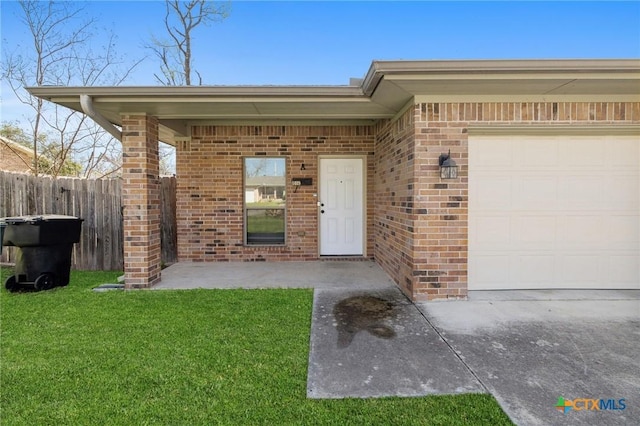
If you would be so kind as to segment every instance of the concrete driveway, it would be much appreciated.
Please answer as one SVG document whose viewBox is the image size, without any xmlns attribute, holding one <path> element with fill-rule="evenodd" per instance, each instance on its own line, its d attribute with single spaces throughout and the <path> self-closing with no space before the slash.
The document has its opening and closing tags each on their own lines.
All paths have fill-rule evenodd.
<svg viewBox="0 0 640 426">
<path fill-rule="evenodd" d="M 489 392 L 493 394 L 510 418 L 519 425 L 638 425 L 640 417 L 640 292 L 635 291 L 579 293 L 546 291 L 542 292 L 495 292 L 479 293 L 468 301 L 418 304 L 418 308 Z M 567 405 L 575 405 L 565 413 L 555 408 L 561 396 Z M 595 402 L 578 399 L 605 400 L 603 409 L 593 410 Z"/>
</svg>

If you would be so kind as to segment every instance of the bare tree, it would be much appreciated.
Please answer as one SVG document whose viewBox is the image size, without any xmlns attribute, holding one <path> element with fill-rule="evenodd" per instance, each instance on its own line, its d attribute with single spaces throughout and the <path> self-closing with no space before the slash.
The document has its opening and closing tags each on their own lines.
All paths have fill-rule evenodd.
<svg viewBox="0 0 640 426">
<path fill-rule="evenodd" d="M 116 55 L 115 36 L 108 37 L 98 53 L 91 49 L 92 31 L 97 23 L 95 19 L 86 17 L 84 10 L 77 2 L 22 0 L 20 4 L 22 13 L 21 20 L 29 31 L 32 46 L 17 45 L 11 52 L 4 49 L 2 61 L 2 74 L 19 100 L 33 109 L 34 116 L 30 121 L 34 154 L 36 158 L 43 148 L 40 143 L 43 133 L 47 133 L 47 140 L 56 145 L 47 147 L 52 166 L 49 170 L 40 170 L 40 162 L 35 161 L 34 171 L 36 175 L 42 172 L 56 176 L 64 172 L 64 165 L 71 157 L 83 165 L 82 175 L 108 174 L 120 168 L 116 163 L 120 148 L 118 143 L 108 136 L 106 132 L 83 114 L 45 102 L 41 99 L 30 95 L 24 87 L 47 85 L 77 85 L 82 86 L 105 85 L 119 85 L 141 61 L 123 67 L 123 62 Z"/>
<path fill-rule="evenodd" d="M 258 159 L 252 158 L 246 160 L 246 176 L 251 177 L 266 176 L 267 172 L 268 164 L 267 159 Z"/>
<path fill-rule="evenodd" d="M 27 168 L 33 172 L 37 166 L 38 170 L 45 174 L 50 174 L 51 170 L 59 170 L 59 174 L 75 176 L 79 174 L 82 170 L 82 165 L 70 158 L 66 158 L 62 164 L 56 164 L 60 157 L 58 153 L 59 148 L 56 144 L 49 141 L 48 134 L 41 132 L 38 139 L 38 145 L 40 148 L 37 158 L 27 161 L 20 156 L 20 158 Z M 0 126 L 0 135 L 9 140 L 29 148 L 33 145 L 32 135 L 21 127 L 19 123 L 3 122 Z M 11 147 L 7 145 L 9 149 L 13 151 Z"/>
<path fill-rule="evenodd" d="M 175 147 L 165 143 L 159 141 L 159 176 L 166 176 L 175 175 Z"/>
<path fill-rule="evenodd" d="M 160 61 L 161 75 L 154 74 L 157 81 L 164 85 L 192 85 L 192 73 L 197 74 L 198 84 L 202 85 L 202 78 L 199 72 L 193 69 L 193 58 L 192 54 L 193 32 L 200 25 L 206 26 L 214 22 L 219 22 L 225 19 L 229 13 L 229 3 L 219 5 L 203 0 L 192 0 L 188 1 L 166 0 L 166 11 L 164 21 L 167 39 L 159 39 L 153 35 L 151 45 L 147 46 Z"/>
</svg>

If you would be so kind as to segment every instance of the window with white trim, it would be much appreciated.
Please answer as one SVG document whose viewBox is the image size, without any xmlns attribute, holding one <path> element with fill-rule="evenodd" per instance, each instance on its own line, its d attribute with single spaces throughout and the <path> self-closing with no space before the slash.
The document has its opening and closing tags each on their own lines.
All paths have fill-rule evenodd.
<svg viewBox="0 0 640 426">
<path fill-rule="evenodd" d="M 284 245 L 286 230 L 286 162 L 284 157 L 245 157 L 244 162 L 244 209 L 245 245 Z"/>
</svg>

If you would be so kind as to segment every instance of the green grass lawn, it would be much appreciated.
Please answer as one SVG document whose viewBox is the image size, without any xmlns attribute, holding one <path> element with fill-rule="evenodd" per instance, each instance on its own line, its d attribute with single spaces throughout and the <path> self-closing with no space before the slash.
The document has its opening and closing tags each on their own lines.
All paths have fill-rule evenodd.
<svg viewBox="0 0 640 426">
<path fill-rule="evenodd" d="M 246 207 L 249 208 L 282 208 L 287 203 L 283 200 L 278 200 L 280 201 L 263 201 L 250 203 L 246 203 Z"/>
<path fill-rule="evenodd" d="M 247 231 L 250 233 L 284 233 L 285 231 L 284 210 L 280 209 L 267 210 L 259 209 L 255 209 L 253 210 L 248 210 L 247 225 Z"/>
<path fill-rule="evenodd" d="M 264 216 L 262 217 L 252 217 L 248 219 L 247 227 L 249 233 L 284 233 L 285 229 L 283 218 Z"/>
<path fill-rule="evenodd" d="M 306 400 L 306 378 L 312 298 L 312 290 L 224 290 L 92 292 L 91 288 L 104 282 L 115 282 L 118 272 L 73 272 L 69 287 L 38 293 L 0 293 L 0 401 L 2 425 L 167 425 L 252 424 L 429 425 L 511 424 L 494 399 L 488 395 L 437 396 L 417 398 Z M 2 282 L 9 275 L 8 269 L 2 269 Z"/>
</svg>

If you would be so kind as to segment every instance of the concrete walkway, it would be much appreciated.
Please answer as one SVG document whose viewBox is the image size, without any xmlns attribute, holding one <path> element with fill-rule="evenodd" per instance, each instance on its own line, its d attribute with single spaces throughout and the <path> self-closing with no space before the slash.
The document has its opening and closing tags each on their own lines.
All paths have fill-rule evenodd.
<svg viewBox="0 0 640 426">
<path fill-rule="evenodd" d="M 332 290 L 322 289 L 314 291 L 314 299 L 307 386 L 307 397 L 312 398 L 378 397 L 391 396 L 421 396 L 435 394 L 483 393 L 484 388 L 416 308 L 396 287 L 380 290 Z"/>
</svg>

